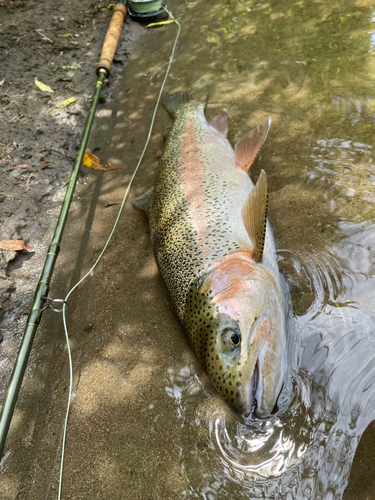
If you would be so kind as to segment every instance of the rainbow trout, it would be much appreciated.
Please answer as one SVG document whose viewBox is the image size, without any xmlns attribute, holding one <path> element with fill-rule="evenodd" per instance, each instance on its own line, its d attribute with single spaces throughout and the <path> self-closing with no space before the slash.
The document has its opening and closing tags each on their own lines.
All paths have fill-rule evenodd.
<svg viewBox="0 0 375 500">
<path fill-rule="evenodd" d="M 154 252 L 159 270 L 170 294 L 173 305 L 195 351 L 213 384 L 232 409 L 247 416 L 254 408 L 257 416 L 266 417 L 274 410 L 283 383 L 286 360 L 285 309 L 272 232 L 267 221 L 267 179 L 263 169 L 255 187 L 247 173 L 268 133 L 270 120 L 247 134 L 237 142 L 234 151 L 226 138 L 228 127 L 228 113 L 224 110 L 208 123 L 205 118 L 203 104 L 190 98 L 189 93 L 181 93 L 169 98 L 164 104 L 174 118 L 174 125 L 167 139 L 155 187 L 133 203 L 136 208 L 147 214 Z"/>
</svg>

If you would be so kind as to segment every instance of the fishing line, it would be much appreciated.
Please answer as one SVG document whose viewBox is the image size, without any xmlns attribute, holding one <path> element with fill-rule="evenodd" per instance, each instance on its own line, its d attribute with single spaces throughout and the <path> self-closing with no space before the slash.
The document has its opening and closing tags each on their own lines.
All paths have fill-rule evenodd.
<svg viewBox="0 0 375 500">
<path fill-rule="evenodd" d="M 69 392 L 67 408 L 65 418 L 63 434 L 61 458 L 59 482 L 58 500 L 61 500 L 62 483 L 64 459 L 66 438 L 67 426 L 71 402 L 73 382 L 73 373 L 72 360 L 68 333 L 66 321 L 66 303 L 73 292 L 91 273 L 97 266 L 106 250 L 112 238 L 117 226 L 131 188 L 134 179 L 138 171 L 149 143 L 151 136 L 156 115 L 161 98 L 174 56 L 177 43 L 180 33 L 181 27 L 179 23 L 173 16 L 165 5 L 163 8 L 178 27 L 178 29 L 169 60 L 166 72 L 159 93 L 152 117 L 149 131 L 146 142 L 137 165 L 129 182 L 126 190 L 116 219 L 110 234 L 100 254 L 94 264 L 84 276 L 73 286 L 64 299 L 63 312 L 63 321 L 68 353 L 69 363 Z"/>
</svg>

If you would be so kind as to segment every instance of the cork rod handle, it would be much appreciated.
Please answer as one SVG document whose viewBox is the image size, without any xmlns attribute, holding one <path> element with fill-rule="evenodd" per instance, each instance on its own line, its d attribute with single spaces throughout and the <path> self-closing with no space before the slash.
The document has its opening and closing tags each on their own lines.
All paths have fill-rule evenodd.
<svg viewBox="0 0 375 500">
<path fill-rule="evenodd" d="M 105 69 L 107 72 L 107 78 L 109 75 L 111 66 L 121 31 L 124 20 L 127 12 L 126 6 L 121 3 L 117 3 L 114 8 L 114 10 L 110 24 L 107 32 L 102 50 L 101 57 L 100 61 L 97 66 L 96 73 L 99 74 L 99 69 Z"/>
</svg>

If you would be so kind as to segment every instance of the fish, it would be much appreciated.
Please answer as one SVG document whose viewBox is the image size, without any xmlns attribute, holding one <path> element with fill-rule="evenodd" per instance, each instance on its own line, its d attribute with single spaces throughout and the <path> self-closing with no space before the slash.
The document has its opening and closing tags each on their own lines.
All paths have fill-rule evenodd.
<svg viewBox="0 0 375 500">
<path fill-rule="evenodd" d="M 155 259 L 178 319 L 213 385 L 232 410 L 243 416 L 268 417 L 277 410 L 277 401 L 283 386 L 286 372 L 286 323 L 284 290 L 277 263 L 275 241 L 267 218 L 268 206 L 267 176 L 263 169 L 255 185 L 250 178 L 249 170 L 268 134 L 270 119 L 243 136 L 236 144 L 234 150 L 227 139 L 229 117 L 225 108 L 208 123 L 204 113 L 205 105 L 189 91 L 170 96 L 163 104 L 175 120 L 167 137 L 155 184 L 146 194 L 132 202 L 135 208 L 147 215 Z"/>
</svg>

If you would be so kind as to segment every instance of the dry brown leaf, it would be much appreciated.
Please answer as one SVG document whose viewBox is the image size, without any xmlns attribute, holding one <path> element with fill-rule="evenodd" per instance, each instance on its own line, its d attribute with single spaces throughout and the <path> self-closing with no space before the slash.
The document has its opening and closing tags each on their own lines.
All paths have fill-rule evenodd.
<svg viewBox="0 0 375 500">
<path fill-rule="evenodd" d="M 92 168 L 96 170 L 106 171 L 107 169 L 102 166 L 101 164 L 94 162 L 92 162 L 90 166 L 90 168 Z"/>
<path fill-rule="evenodd" d="M 26 164 L 21 164 L 10 168 L 6 170 L 6 172 L 19 168 L 26 168 L 30 165 Z"/>
<path fill-rule="evenodd" d="M 107 170 L 111 170 L 119 168 L 121 168 L 121 166 L 120 165 L 116 165 L 109 163 L 107 163 L 106 166 L 107 168 L 108 166 Z"/>
<path fill-rule="evenodd" d="M 31 249 L 33 247 L 29 246 L 26 246 L 26 243 L 22 240 L 3 240 L 1 241 L 0 242 L 0 250 L 14 251 L 27 250 Z"/>
</svg>

